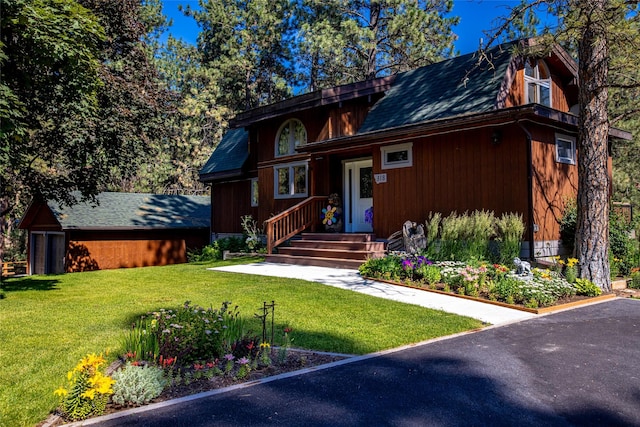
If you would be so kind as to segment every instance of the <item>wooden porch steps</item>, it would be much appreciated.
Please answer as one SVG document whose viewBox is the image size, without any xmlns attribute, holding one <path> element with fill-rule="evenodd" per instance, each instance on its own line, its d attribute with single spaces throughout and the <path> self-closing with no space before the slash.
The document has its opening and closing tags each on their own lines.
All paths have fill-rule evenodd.
<svg viewBox="0 0 640 427">
<path fill-rule="evenodd" d="M 356 269 L 369 258 L 376 258 L 384 256 L 385 250 L 385 242 L 377 242 L 372 234 L 358 233 L 304 233 L 290 241 L 290 246 L 279 246 L 277 254 L 267 255 L 265 260 L 269 262 L 340 268 Z"/>
</svg>

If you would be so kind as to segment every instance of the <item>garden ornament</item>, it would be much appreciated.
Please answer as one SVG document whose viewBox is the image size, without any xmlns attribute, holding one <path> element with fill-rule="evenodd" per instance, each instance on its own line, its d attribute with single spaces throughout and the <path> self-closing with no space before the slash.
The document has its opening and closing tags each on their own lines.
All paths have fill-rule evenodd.
<svg viewBox="0 0 640 427">
<path fill-rule="evenodd" d="M 423 225 L 419 223 L 419 225 L 414 222 L 408 220 L 404 223 L 403 228 L 403 237 L 405 249 L 407 253 L 411 254 L 415 254 L 419 253 L 426 248 L 427 241 L 426 238 Z"/>
<path fill-rule="evenodd" d="M 516 274 L 521 275 L 528 275 L 532 274 L 531 270 L 531 266 L 529 262 L 525 261 L 522 261 L 520 258 L 516 257 L 513 262 L 516 267 Z"/>
</svg>

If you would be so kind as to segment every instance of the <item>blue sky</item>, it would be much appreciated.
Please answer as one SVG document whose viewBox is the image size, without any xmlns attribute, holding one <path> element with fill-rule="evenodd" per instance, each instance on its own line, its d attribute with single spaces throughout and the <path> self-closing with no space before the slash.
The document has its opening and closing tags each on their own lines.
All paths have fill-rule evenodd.
<svg viewBox="0 0 640 427">
<path fill-rule="evenodd" d="M 476 50 L 478 46 L 480 38 L 486 38 L 482 31 L 492 29 L 496 18 L 507 14 L 508 8 L 518 4 L 519 0 L 454 0 L 454 7 L 452 15 L 461 17 L 460 23 L 454 30 L 458 37 L 456 48 L 460 54 L 464 54 Z M 173 19 L 173 26 L 170 31 L 174 37 L 181 38 L 187 42 L 195 44 L 198 32 L 198 27 L 193 20 L 184 16 L 178 9 L 179 4 L 197 7 L 198 0 L 163 0 L 164 7 L 163 11 L 169 18 Z"/>
</svg>

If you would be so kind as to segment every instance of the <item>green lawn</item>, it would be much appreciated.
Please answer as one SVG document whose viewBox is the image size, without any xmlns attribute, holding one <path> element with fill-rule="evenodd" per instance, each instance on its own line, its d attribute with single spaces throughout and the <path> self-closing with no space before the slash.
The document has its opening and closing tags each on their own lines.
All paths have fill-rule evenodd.
<svg viewBox="0 0 640 427">
<path fill-rule="evenodd" d="M 357 354 L 363 354 L 480 327 L 480 321 L 410 305 L 385 300 L 301 280 L 235 274 L 205 270 L 210 264 L 184 264 L 171 266 L 101 271 L 51 276 L 35 276 L 10 279 L 2 284 L 7 296 L 0 303 L 0 426 L 32 426 L 45 419 L 58 402 L 52 391 L 64 383 L 66 374 L 87 353 L 109 351 L 110 360 L 118 353 L 121 339 L 134 320 L 144 313 L 161 308 L 177 307 L 187 301 L 200 306 L 218 308 L 225 299 L 238 305 L 242 316 L 249 320 L 259 335 L 260 327 L 253 316 L 265 301 L 276 301 L 275 321 L 277 330 L 287 326 L 293 328 L 294 346 L 318 350 Z"/>
</svg>

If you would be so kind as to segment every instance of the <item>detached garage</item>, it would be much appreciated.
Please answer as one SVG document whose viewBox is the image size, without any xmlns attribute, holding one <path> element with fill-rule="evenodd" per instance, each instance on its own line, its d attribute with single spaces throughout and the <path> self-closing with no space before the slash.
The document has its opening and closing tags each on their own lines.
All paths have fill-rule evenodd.
<svg viewBox="0 0 640 427">
<path fill-rule="evenodd" d="M 97 196 L 97 204 L 88 202 L 62 207 L 54 202 L 33 202 L 22 219 L 20 228 L 28 230 L 28 274 L 46 274 L 173 264 L 186 262 L 187 251 L 199 249 L 208 244 L 210 237 L 210 198 L 206 196 L 188 196 L 105 192 Z"/>
</svg>

